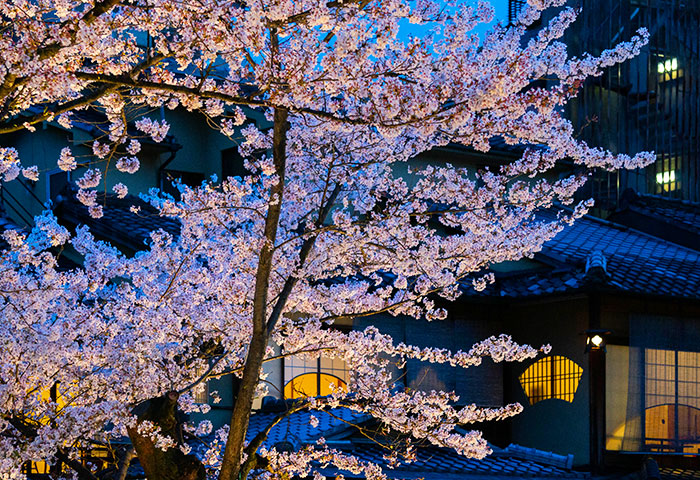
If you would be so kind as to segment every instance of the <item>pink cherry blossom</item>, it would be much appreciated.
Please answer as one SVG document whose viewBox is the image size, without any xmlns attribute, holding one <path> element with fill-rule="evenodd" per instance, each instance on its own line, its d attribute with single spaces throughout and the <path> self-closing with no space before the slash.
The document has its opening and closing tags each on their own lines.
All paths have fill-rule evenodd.
<svg viewBox="0 0 700 480">
<path fill-rule="evenodd" d="M 206 420 L 189 428 L 192 435 L 213 436 L 201 460 L 171 465 L 182 479 L 204 474 L 221 479 L 318 477 L 317 464 L 372 479 L 385 479 L 381 467 L 329 447 L 323 440 L 290 453 L 245 442 L 254 397 L 265 394 L 267 386 L 263 365 L 282 355 L 343 360 L 350 373 L 346 390 L 336 388 L 327 397 L 302 399 L 292 407 L 320 412 L 341 406 L 375 419 L 410 445 L 386 460 L 393 464 L 415 458 L 412 442 L 447 447 L 469 457 L 482 458 L 491 451 L 479 432 L 455 428 L 470 423 L 509 418 L 523 410 L 517 403 L 496 408 L 459 407 L 455 392 L 397 389 L 392 367 L 414 361 L 472 369 L 485 359 L 522 362 L 550 349 L 521 345 L 505 334 L 454 351 L 399 343 L 375 327 L 347 332 L 332 327 L 377 314 L 441 321 L 449 314 L 440 301 L 455 301 L 466 288 L 485 289 L 494 278 L 486 272 L 490 265 L 533 256 L 568 223 L 584 214 L 590 203 L 572 201 L 591 169 L 638 168 L 653 162 L 654 153 L 613 153 L 581 141 L 561 111 L 585 80 L 638 54 L 650 34 L 642 29 L 596 56 L 569 57 L 562 36 L 577 14 L 560 0 L 529 1 L 513 27 L 495 24 L 480 38 L 474 27 L 491 20 L 495 11 L 486 1 L 457 3 L 449 9 L 436 0 L 378 0 L 374 2 L 171 1 L 6 0 L 1 3 L 0 134 L 36 130 L 39 123 L 55 121 L 93 150 L 76 196 L 95 219 L 108 212 L 110 196 L 99 204 L 97 188 L 106 183 L 114 157 L 119 172 L 136 173 L 141 141 L 163 142 L 169 133 L 169 114 L 208 124 L 238 142 L 248 174 L 192 188 L 182 185 L 179 201 L 151 190 L 146 197 L 157 213 L 181 224 L 177 237 L 159 229 L 151 233 L 141 252 L 129 257 L 81 225 L 71 235 L 48 210 L 37 218 L 32 232 L 4 232 L 11 250 L 0 256 L 0 337 L 4 340 L 0 366 L 0 478 L 22 478 L 21 467 L 28 461 L 64 462 L 93 445 L 129 435 L 147 476 L 154 476 L 153 451 L 190 452 L 170 423 L 137 412 L 158 405 L 205 413 L 191 398 L 207 380 L 235 374 L 241 383 L 229 426 L 215 430 Z M 493 137 L 527 147 L 522 157 L 483 172 L 442 163 L 427 166 L 413 160 L 418 154 L 453 143 L 488 153 Z M 0 147 L 0 175 L 8 182 L 23 172 L 17 149 Z M 61 247 L 68 247 L 84 261 L 79 269 L 58 268 Z M 560 159 L 572 159 L 581 172 L 559 177 L 548 173 Z M 68 145 L 60 152 L 59 167 L 69 172 L 78 166 Z M 528 30 L 550 6 L 558 9 L 551 21 L 536 32 Z M 406 23 L 419 24 L 423 33 L 409 38 L 399 33 Z M 534 215 L 545 208 L 560 214 L 546 221 Z M 146 219 L 154 210 L 133 206 L 132 213 Z M 549 78 L 548 88 L 533 88 L 533 81 Z M 119 183 L 112 190 L 122 198 L 128 190 Z M 102 120 L 93 127 L 88 122 L 95 111 Z M 28 179 L 39 172 L 24 166 Z"/>
<path fill-rule="evenodd" d="M 70 171 L 74 170 L 77 166 L 76 160 L 72 154 L 70 147 L 64 147 L 61 151 L 58 163 L 59 168 L 64 171 Z"/>
</svg>

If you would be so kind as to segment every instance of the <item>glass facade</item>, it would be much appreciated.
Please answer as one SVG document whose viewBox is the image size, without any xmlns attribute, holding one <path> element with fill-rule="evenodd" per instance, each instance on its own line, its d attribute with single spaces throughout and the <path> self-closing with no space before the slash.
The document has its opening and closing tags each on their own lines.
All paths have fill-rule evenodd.
<svg viewBox="0 0 700 480">
<path fill-rule="evenodd" d="M 597 54 L 619 42 L 628 40 L 642 26 L 649 30 L 650 40 L 639 56 L 621 65 L 610 68 L 600 77 L 587 80 L 579 97 L 570 104 L 570 117 L 577 128 L 582 128 L 582 138 L 592 144 L 602 146 L 616 152 L 633 153 L 643 150 L 656 151 L 657 161 L 642 171 L 597 172 L 585 193 L 596 198 L 601 209 L 608 210 L 615 208 L 624 189 L 632 188 L 638 192 L 700 202 L 700 37 L 700 3 L 681 0 L 593 0 L 586 2 L 569 40 L 571 54 L 579 55 L 585 51 Z M 597 120 L 585 127 L 592 118 Z"/>
<path fill-rule="evenodd" d="M 641 26 L 647 28 L 650 34 L 649 43 L 636 58 L 607 69 L 601 76 L 588 79 L 579 95 L 567 107 L 567 114 L 584 141 L 621 153 L 634 153 L 645 150 L 656 152 L 657 162 L 641 171 L 597 172 L 581 193 L 582 198 L 594 197 L 602 215 L 617 206 L 622 192 L 629 187 L 638 192 L 700 202 L 700 28 L 700 2 L 683 0 L 587 0 L 586 2 L 570 1 L 569 6 L 583 7 L 578 19 L 569 29 L 565 38 L 571 56 L 579 56 L 586 52 L 596 55 L 620 42 L 629 40 Z M 523 1 L 509 0 L 509 18 L 518 13 Z"/>
</svg>

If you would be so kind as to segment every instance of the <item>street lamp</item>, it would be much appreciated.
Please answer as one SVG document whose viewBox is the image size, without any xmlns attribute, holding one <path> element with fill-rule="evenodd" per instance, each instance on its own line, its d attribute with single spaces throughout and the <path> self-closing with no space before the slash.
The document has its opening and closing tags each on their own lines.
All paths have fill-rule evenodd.
<svg viewBox="0 0 700 480">
<path fill-rule="evenodd" d="M 606 353 L 606 341 L 605 337 L 611 333 L 611 330 L 599 329 L 590 329 L 586 331 L 586 347 L 584 353 L 587 353 L 594 350 L 601 350 Z"/>
<path fill-rule="evenodd" d="M 603 452 L 605 424 L 605 372 L 606 338 L 612 331 L 604 329 L 590 329 L 585 331 L 586 337 L 586 346 L 584 353 L 588 353 L 589 375 L 589 404 L 590 426 L 590 457 L 591 469 L 593 473 L 598 473 L 603 466 Z"/>
</svg>

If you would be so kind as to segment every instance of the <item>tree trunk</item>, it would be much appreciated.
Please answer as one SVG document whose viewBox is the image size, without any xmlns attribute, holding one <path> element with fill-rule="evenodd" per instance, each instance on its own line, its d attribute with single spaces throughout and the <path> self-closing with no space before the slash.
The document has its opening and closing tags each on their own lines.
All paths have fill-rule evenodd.
<svg viewBox="0 0 700 480">
<path fill-rule="evenodd" d="M 140 463 L 144 470 L 148 480 L 205 480 L 206 474 L 203 464 L 193 455 L 185 455 L 179 448 L 171 448 L 165 451 L 158 449 L 149 437 L 139 434 L 136 428 L 129 428 L 128 433 Z M 177 393 L 172 392 L 167 395 L 149 400 L 135 409 L 139 424 L 145 421 L 149 421 L 160 427 L 160 435 L 166 435 L 174 439 L 178 442 L 182 442 L 181 425 L 177 417 Z"/>
<path fill-rule="evenodd" d="M 288 128 L 288 111 L 283 108 L 276 108 L 274 114 L 273 141 L 273 158 L 278 181 L 271 189 L 265 225 L 264 242 L 259 257 L 254 296 L 253 315 L 253 331 L 238 394 L 232 414 L 227 444 L 224 452 L 219 480 L 243 480 L 238 478 L 241 468 L 243 448 L 254 396 L 259 379 L 268 338 L 266 327 L 269 280 L 271 269 L 277 230 L 283 201 L 286 161 L 286 135 Z"/>
</svg>

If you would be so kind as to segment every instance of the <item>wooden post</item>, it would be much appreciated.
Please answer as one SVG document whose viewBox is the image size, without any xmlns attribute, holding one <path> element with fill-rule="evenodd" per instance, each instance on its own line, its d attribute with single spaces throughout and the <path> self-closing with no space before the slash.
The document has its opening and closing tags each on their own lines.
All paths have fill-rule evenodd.
<svg viewBox="0 0 700 480">
<path fill-rule="evenodd" d="M 605 445 L 605 348 L 591 348 L 588 352 L 589 394 L 590 454 L 590 462 L 592 473 L 599 473 L 603 468 L 603 452 Z M 592 291 L 589 295 L 589 329 L 598 329 L 601 325 L 601 303 L 600 294 Z"/>
</svg>

